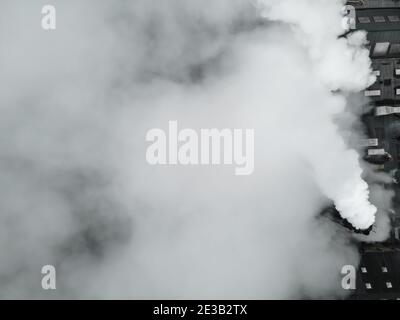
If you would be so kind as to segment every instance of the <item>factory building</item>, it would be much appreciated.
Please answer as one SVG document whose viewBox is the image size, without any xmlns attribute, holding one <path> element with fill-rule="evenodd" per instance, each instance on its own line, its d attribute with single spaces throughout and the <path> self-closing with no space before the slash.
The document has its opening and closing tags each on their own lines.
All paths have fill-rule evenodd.
<svg viewBox="0 0 400 320">
<path fill-rule="evenodd" d="M 363 119 L 369 139 L 365 152 L 365 160 L 376 166 L 376 170 L 382 170 L 389 173 L 393 176 L 393 185 L 387 186 L 395 190 L 394 209 L 391 213 L 392 229 L 390 238 L 384 243 L 366 243 L 360 244 L 361 261 L 357 277 L 357 285 L 350 299 L 400 299 L 400 174 L 399 170 L 400 152 L 400 0 L 356 0 L 347 2 L 356 8 L 356 29 L 368 31 L 368 43 L 367 47 L 370 51 L 373 71 L 376 76 L 376 82 L 363 93 L 368 101 Z"/>
</svg>

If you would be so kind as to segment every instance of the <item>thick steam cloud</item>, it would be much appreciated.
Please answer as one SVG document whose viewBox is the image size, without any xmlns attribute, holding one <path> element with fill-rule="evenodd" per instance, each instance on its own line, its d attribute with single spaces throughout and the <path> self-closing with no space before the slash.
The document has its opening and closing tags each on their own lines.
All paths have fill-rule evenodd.
<svg viewBox="0 0 400 320">
<path fill-rule="evenodd" d="M 373 81 L 368 53 L 364 48 L 365 34 L 358 32 L 347 38 L 338 38 L 343 32 L 341 10 L 343 2 L 333 0 L 259 1 L 255 7 L 247 0 L 175 0 L 159 1 L 139 0 L 114 2 L 95 0 L 53 1 L 57 9 L 57 29 L 53 32 L 41 31 L 37 13 L 45 1 L 4 1 L 0 19 L 1 45 L 0 58 L 1 78 L 0 97 L 0 173 L 3 181 L 0 191 L 0 275 L 1 297 L 34 298 L 297 298 L 301 297 L 324 298 L 341 297 L 340 272 L 342 266 L 359 262 L 353 237 L 327 221 L 316 218 L 319 212 L 333 200 L 342 216 L 358 228 L 367 228 L 375 222 L 376 206 L 387 209 L 390 196 L 377 196 L 386 192 L 376 187 L 370 190 L 363 177 L 358 153 L 348 146 L 336 117 L 347 115 L 348 95 L 360 91 Z M 255 130 L 255 172 L 252 176 L 236 177 L 229 166 L 150 166 L 146 161 L 146 132 L 153 128 L 166 128 L 172 119 L 182 128 L 251 128 Z M 57 268 L 57 291 L 45 292 L 40 286 L 40 268 L 48 263 Z M 370 204 L 369 195 L 375 190 L 376 203 Z"/>
</svg>

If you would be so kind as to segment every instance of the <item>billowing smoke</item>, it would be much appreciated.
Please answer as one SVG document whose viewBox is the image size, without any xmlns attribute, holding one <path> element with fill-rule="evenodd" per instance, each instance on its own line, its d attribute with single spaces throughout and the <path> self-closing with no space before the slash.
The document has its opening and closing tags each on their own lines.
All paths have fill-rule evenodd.
<svg viewBox="0 0 400 320">
<path fill-rule="evenodd" d="M 342 215 L 358 228 L 367 228 L 374 222 L 376 209 L 369 201 L 369 189 L 363 178 L 358 153 L 348 147 L 336 119 L 345 113 L 349 94 L 361 90 L 372 82 L 367 50 L 363 49 L 365 34 L 359 32 L 341 39 L 341 1 L 330 0 L 260 1 L 256 8 L 248 0 L 177 0 L 157 1 L 141 0 L 112 2 L 96 0 L 53 1 L 57 11 L 57 30 L 44 32 L 40 27 L 42 1 L 3 0 L 1 13 L 0 90 L 0 171 L 2 178 L 0 193 L 0 297 L 35 298 L 322 298 L 342 297 L 345 293 L 340 288 L 340 271 L 343 265 L 357 264 L 358 256 L 353 237 L 328 221 L 317 219 L 318 213 L 333 200 Z M 231 166 L 150 166 L 146 161 L 146 133 L 153 128 L 167 129 L 169 120 L 177 121 L 180 128 L 250 128 L 255 130 L 255 173 L 250 176 L 236 177 Z M 57 270 L 57 291 L 43 291 L 40 285 L 42 265 L 53 264 Z M 375 194 L 385 193 L 381 188 Z"/>
<path fill-rule="evenodd" d="M 317 78 L 329 89 L 347 91 L 360 90 L 373 83 L 375 79 L 370 73 L 370 62 L 367 50 L 362 47 L 365 42 L 365 35 L 361 32 L 353 33 L 347 38 L 338 38 L 343 32 L 342 25 L 338 23 L 342 18 L 337 6 L 344 5 L 344 1 L 295 1 L 266 1 L 260 1 L 264 6 L 263 15 L 273 20 L 283 21 L 292 24 L 299 39 L 308 49 L 310 58 L 314 62 L 311 71 L 312 76 Z M 359 229 L 366 229 L 374 223 L 375 219 L 376 208 L 370 204 L 368 186 L 366 182 L 362 180 L 358 154 L 354 151 L 348 149 L 341 139 L 326 139 L 330 136 L 325 136 L 318 150 L 330 149 L 325 151 L 325 161 L 315 157 L 310 150 L 306 150 L 306 155 L 312 155 L 309 159 L 315 168 L 317 181 L 327 196 L 334 200 L 335 204 L 341 215 Z M 337 103 L 339 111 L 344 109 L 345 102 Z M 321 108 L 326 107 L 321 103 Z M 334 162 L 336 167 L 331 167 Z M 332 112 L 338 112 L 338 108 Z M 329 114 L 333 110 L 327 110 Z"/>
</svg>

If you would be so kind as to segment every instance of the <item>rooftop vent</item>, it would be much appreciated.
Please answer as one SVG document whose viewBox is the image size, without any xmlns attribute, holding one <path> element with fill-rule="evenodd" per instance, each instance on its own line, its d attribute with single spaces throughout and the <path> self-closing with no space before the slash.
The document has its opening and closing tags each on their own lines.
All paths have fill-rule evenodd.
<svg viewBox="0 0 400 320">
<path fill-rule="evenodd" d="M 366 90 L 365 92 L 365 96 L 368 97 L 376 97 L 381 95 L 381 90 Z"/>
<path fill-rule="evenodd" d="M 372 55 L 376 57 L 379 56 L 384 56 L 387 54 L 390 44 L 389 42 L 379 42 L 375 44 L 375 49 L 374 47 L 373 53 Z"/>
<path fill-rule="evenodd" d="M 385 16 L 374 16 L 373 18 L 376 23 L 382 23 L 386 21 L 384 17 Z"/>
<path fill-rule="evenodd" d="M 380 106 L 375 108 L 375 116 L 383 116 L 387 115 L 400 113 L 400 107 L 386 106 Z"/>
<path fill-rule="evenodd" d="M 371 23 L 371 21 L 369 17 L 359 17 L 358 20 L 359 22 L 364 24 L 369 23 Z"/>
<path fill-rule="evenodd" d="M 367 269 L 364 267 L 362 267 L 361 270 L 362 273 L 367 273 Z"/>
<path fill-rule="evenodd" d="M 400 22 L 400 17 L 398 16 L 388 16 L 389 21 L 392 22 Z"/>
</svg>

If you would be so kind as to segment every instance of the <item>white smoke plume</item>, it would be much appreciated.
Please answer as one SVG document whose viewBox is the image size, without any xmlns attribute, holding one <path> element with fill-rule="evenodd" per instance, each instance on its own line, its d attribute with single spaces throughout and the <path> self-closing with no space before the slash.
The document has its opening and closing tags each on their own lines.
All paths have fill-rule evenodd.
<svg viewBox="0 0 400 320">
<path fill-rule="evenodd" d="M 1 79 L 0 96 L 0 170 L 2 181 L 0 188 L 0 296 L 4 298 L 203 298 L 337 298 L 347 294 L 340 289 L 340 271 L 343 265 L 357 264 L 359 258 L 353 238 L 337 226 L 317 218 L 320 211 L 333 200 L 341 214 L 358 228 L 367 228 L 374 222 L 376 209 L 369 201 L 368 185 L 363 180 L 357 152 L 348 148 L 335 119 L 345 111 L 348 93 L 359 91 L 372 82 L 368 52 L 363 48 L 365 33 L 355 33 L 347 39 L 341 37 L 341 1 L 330 0 L 261 1 L 262 11 L 256 10 L 248 0 L 174 0 L 158 1 L 140 0 L 113 2 L 88 0 L 52 1 L 57 9 L 57 31 L 47 32 L 40 29 L 40 8 L 48 1 L 3 0 L 0 15 L 0 58 Z M 149 166 L 146 162 L 146 132 L 153 128 L 167 128 L 169 120 L 177 120 L 180 128 L 255 128 L 255 173 L 250 177 L 235 177 L 230 166 L 192 167 Z M 49 263 L 57 268 L 57 290 L 49 292 L 40 287 L 40 268 Z"/>
<path fill-rule="evenodd" d="M 366 42 L 364 32 L 353 33 L 347 38 L 337 38 L 344 32 L 339 22 L 343 18 L 337 8 L 344 5 L 344 1 L 333 1 L 329 0 L 319 1 L 281 1 L 259 1 L 264 5 L 263 16 L 273 20 L 282 21 L 291 24 L 298 36 L 300 42 L 304 42 L 309 52 L 310 57 L 314 63 L 312 76 L 317 78 L 331 90 L 340 90 L 348 92 L 361 90 L 372 84 L 375 80 L 371 73 L 368 52 L 363 46 Z M 313 156 L 309 159 L 315 167 L 317 180 L 327 196 L 334 200 L 335 204 L 341 215 L 359 229 L 366 229 L 374 223 L 377 209 L 369 203 L 369 192 L 367 183 L 361 179 L 362 170 L 359 164 L 358 154 L 352 150 L 347 150 L 347 146 L 339 139 L 321 141 L 328 149 L 325 154 L 327 161 L 321 161 Z M 343 112 L 345 105 L 345 100 L 337 105 Z M 313 155 L 311 151 L 306 149 L 306 155 Z M 331 167 L 332 163 L 336 163 L 336 170 Z M 321 144 L 321 151 L 325 147 Z"/>
</svg>

